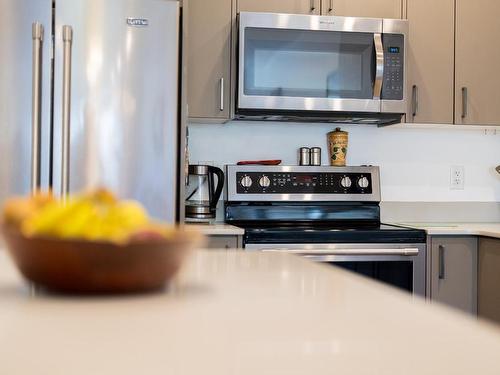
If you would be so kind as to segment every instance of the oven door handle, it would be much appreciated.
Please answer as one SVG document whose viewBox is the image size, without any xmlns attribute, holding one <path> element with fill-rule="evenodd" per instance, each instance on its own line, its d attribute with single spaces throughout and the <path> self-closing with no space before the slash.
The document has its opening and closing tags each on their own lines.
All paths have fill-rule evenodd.
<svg viewBox="0 0 500 375">
<path fill-rule="evenodd" d="M 404 248 L 368 249 L 370 248 L 362 249 L 300 249 L 278 248 L 274 248 L 270 249 L 261 249 L 261 251 L 268 252 L 283 252 L 305 256 L 314 256 L 318 255 L 323 256 L 346 256 L 379 255 L 418 256 L 419 252 L 419 248 Z"/>
<path fill-rule="evenodd" d="M 384 71 L 384 50 L 382 38 L 382 34 L 378 33 L 374 33 L 375 57 L 375 61 L 376 65 L 375 74 L 375 78 L 373 86 L 373 100 L 380 100 L 382 91 Z"/>
</svg>

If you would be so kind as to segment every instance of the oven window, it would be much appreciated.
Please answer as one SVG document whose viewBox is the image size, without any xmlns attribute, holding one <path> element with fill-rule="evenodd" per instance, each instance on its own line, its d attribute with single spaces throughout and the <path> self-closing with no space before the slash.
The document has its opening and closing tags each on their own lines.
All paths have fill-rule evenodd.
<svg viewBox="0 0 500 375">
<path fill-rule="evenodd" d="M 374 68 L 374 45 L 372 33 L 339 32 L 256 28 L 245 28 L 244 63 L 244 84 L 243 91 L 245 95 L 293 97 L 373 99 Z"/>
<path fill-rule="evenodd" d="M 336 262 L 331 264 L 380 281 L 410 292 L 413 291 L 413 262 L 397 261 L 384 261 L 368 262 Z"/>
</svg>

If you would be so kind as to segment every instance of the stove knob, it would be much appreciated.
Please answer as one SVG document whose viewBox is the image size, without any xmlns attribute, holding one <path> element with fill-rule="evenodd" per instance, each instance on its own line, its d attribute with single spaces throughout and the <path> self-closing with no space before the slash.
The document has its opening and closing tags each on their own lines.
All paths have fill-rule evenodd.
<svg viewBox="0 0 500 375">
<path fill-rule="evenodd" d="M 268 176 L 264 175 L 259 180 L 259 185 L 264 188 L 266 188 L 270 186 L 271 182 Z"/>
<path fill-rule="evenodd" d="M 367 177 L 361 177 L 358 181 L 358 185 L 359 187 L 364 189 L 368 187 L 369 185 L 369 181 Z"/>
<path fill-rule="evenodd" d="M 252 186 L 253 182 L 250 176 L 244 176 L 240 181 L 241 186 L 243 186 L 245 188 L 250 188 Z"/>
<path fill-rule="evenodd" d="M 340 183 L 343 188 L 347 188 L 351 187 L 352 183 L 351 179 L 348 177 L 346 176 L 341 179 Z"/>
</svg>

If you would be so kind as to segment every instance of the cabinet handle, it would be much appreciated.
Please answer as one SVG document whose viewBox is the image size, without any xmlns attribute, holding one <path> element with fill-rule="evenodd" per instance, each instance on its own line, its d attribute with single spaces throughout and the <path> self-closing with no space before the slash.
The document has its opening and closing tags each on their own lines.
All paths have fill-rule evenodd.
<svg viewBox="0 0 500 375">
<path fill-rule="evenodd" d="M 34 194 L 40 187 L 40 146 L 41 118 L 41 99 L 42 77 L 42 49 L 44 29 L 42 23 L 36 22 L 32 24 L 33 55 L 32 70 L 32 143 L 31 188 Z"/>
<path fill-rule="evenodd" d="M 69 193 L 70 149 L 70 139 L 71 93 L 71 80 L 72 58 L 72 52 L 73 30 L 71 26 L 65 25 L 62 30 L 63 46 L 63 78 L 62 82 L 63 86 L 62 93 L 62 153 L 61 176 L 61 195 L 64 201 Z"/>
<path fill-rule="evenodd" d="M 462 87 L 462 114 L 461 116 L 463 120 L 468 114 L 468 91 L 467 87 Z"/>
<path fill-rule="evenodd" d="M 316 10 L 315 1 L 316 0 L 310 0 L 310 11 L 311 13 L 315 11 Z"/>
<path fill-rule="evenodd" d="M 219 109 L 221 112 L 224 111 L 224 79 L 222 76 L 219 81 L 219 86 L 220 98 Z"/>
<path fill-rule="evenodd" d="M 328 13 L 331 13 L 333 10 L 333 0 L 329 0 L 329 6 Z"/>
<path fill-rule="evenodd" d="M 412 117 L 414 117 L 417 115 L 418 109 L 418 87 L 417 85 L 413 85 L 412 90 Z"/>
<path fill-rule="evenodd" d="M 439 276 L 438 274 L 439 279 L 443 280 L 445 277 L 445 248 L 443 245 L 439 245 L 438 249 L 439 253 Z"/>
</svg>

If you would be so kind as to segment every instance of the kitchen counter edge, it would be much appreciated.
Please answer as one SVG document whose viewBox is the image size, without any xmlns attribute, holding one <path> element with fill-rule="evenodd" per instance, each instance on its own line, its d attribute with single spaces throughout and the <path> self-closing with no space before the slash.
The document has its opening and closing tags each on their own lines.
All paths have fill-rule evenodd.
<svg viewBox="0 0 500 375">
<path fill-rule="evenodd" d="M 244 229 L 231 225 L 222 222 L 220 223 L 213 223 L 209 224 L 197 223 L 185 223 L 186 227 L 198 230 L 205 235 L 210 236 L 244 236 Z"/>
<path fill-rule="evenodd" d="M 395 223 L 389 223 L 389 224 L 425 230 L 428 235 L 455 235 L 480 236 L 485 237 L 500 238 L 500 223 L 434 223 L 412 222 L 399 222 Z"/>
</svg>

